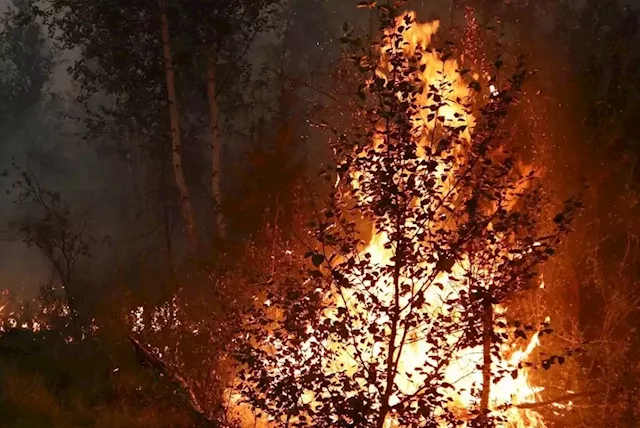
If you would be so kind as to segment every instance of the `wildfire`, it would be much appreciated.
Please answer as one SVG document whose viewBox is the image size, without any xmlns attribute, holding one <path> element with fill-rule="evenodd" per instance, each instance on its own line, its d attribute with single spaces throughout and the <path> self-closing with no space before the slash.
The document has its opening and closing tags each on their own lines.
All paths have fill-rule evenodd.
<svg viewBox="0 0 640 428">
<path fill-rule="evenodd" d="M 339 321 L 338 313 L 346 311 L 355 315 L 351 329 L 363 332 L 358 341 L 351 342 L 337 339 L 317 339 L 314 326 L 308 325 L 305 332 L 311 337 L 299 345 L 298 355 L 279 354 L 279 360 L 271 369 L 277 373 L 281 367 L 296 367 L 296 358 L 311 358 L 319 347 L 330 351 L 333 355 L 320 370 L 327 376 L 338 373 L 357 378 L 365 366 L 384 359 L 387 349 L 373 331 L 377 330 L 392 341 L 396 339 L 389 331 L 389 315 L 372 311 L 369 304 L 374 301 L 383 307 L 401 307 L 399 317 L 409 317 L 409 311 L 419 311 L 419 322 L 400 326 L 396 336 L 406 339 L 405 344 L 397 349 L 398 366 L 394 380 L 394 392 L 387 400 L 391 408 L 429 384 L 428 370 L 444 360 L 446 365 L 434 370 L 443 374 L 444 384 L 453 386 L 437 392 L 447 400 L 446 410 L 465 426 L 465 420 L 483 406 L 493 415 L 499 416 L 503 428 L 546 427 L 543 417 L 528 406 L 519 409 L 518 405 L 535 402 L 542 388 L 532 385 L 525 362 L 539 344 L 538 334 L 533 335 L 524 347 L 513 341 L 501 344 L 498 358 L 490 358 L 491 385 L 484 405 L 480 393 L 486 385 L 487 350 L 481 346 L 457 346 L 464 341 L 462 323 L 465 307 L 449 302 L 463 294 L 465 272 L 471 271 L 474 261 L 472 255 L 461 255 L 444 273 L 440 268 L 432 286 L 425 286 L 411 278 L 401 277 L 400 284 L 411 284 L 411 290 L 399 296 L 390 277 L 380 276 L 366 286 L 366 293 L 374 297 L 365 298 L 356 295 L 357 291 L 335 287 L 324 296 L 324 319 Z M 429 49 L 432 37 L 438 30 L 439 22 L 418 23 L 414 12 L 408 12 L 397 19 L 395 30 L 388 31 L 383 39 L 376 76 L 386 81 L 394 71 L 391 56 L 400 54 L 417 59 L 418 65 L 411 73 L 416 73 L 424 89 L 410 102 L 420 105 L 411 118 L 411 135 L 417 146 L 418 166 L 434 143 L 435 128 L 440 125 L 461 130 L 457 135 L 463 144 L 471 145 L 476 120 L 461 100 L 470 99 L 470 94 L 457 61 L 443 56 L 441 52 Z M 230 407 L 228 416 L 239 421 L 243 426 L 264 427 L 278 425 L 269 416 L 256 414 L 245 402 L 234 384 L 225 393 Z M 394 258 L 393 246 L 387 233 L 374 229 L 372 237 L 359 256 L 372 266 L 389 266 Z M 134 333 L 147 329 L 157 331 L 178 303 L 173 300 L 164 310 L 157 309 L 145 326 L 142 307 L 133 312 Z M 370 147 L 357 149 L 356 157 L 376 156 L 386 150 L 382 119 L 375 126 Z M 435 166 L 435 174 L 443 193 L 457 192 L 450 183 L 455 171 L 443 163 Z M 493 331 L 497 334 L 507 333 L 507 308 L 493 304 L 492 313 Z M 446 339 L 438 345 L 428 339 L 435 318 L 447 320 Z M 511 211 L 527 181 L 516 181 L 506 195 L 505 208 Z M 350 177 L 338 177 L 336 187 L 346 181 L 357 191 L 362 177 L 373 172 L 364 170 L 349 171 Z M 479 288 L 490 289 L 496 273 L 487 268 L 476 276 Z M 274 333 L 266 343 L 253 344 L 270 353 L 286 345 Z M 311 410 L 321 397 L 311 390 L 301 392 L 300 402 Z M 282 316 L 269 298 L 265 299 L 263 305 L 274 323 Z M 388 411 L 384 428 L 404 427 L 393 411 Z M 372 202 L 366 192 L 355 192 L 362 206 Z M 425 261 L 419 268 L 436 273 L 435 263 Z M 403 43 L 394 43 L 394 33 L 403 26 Z M 488 96 L 497 98 L 501 92 L 492 84 Z M 368 381 L 357 379 L 358 387 L 373 388 Z M 408 218 L 414 231 L 423 228 L 412 218 Z M 411 307 L 416 298 L 424 302 L 419 309 Z M 293 369 L 292 376 L 301 376 L 304 368 Z M 523 255 L 511 253 L 502 255 L 513 260 Z M 343 394 L 347 399 L 355 396 L 352 390 Z M 153 349 L 161 359 L 163 354 L 160 349 Z M 448 424 L 443 418 L 439 424 L 445 428 Z M 459 101 L 442 104 L 441 99 Z M 193 326 L 193 333 L 198 334 L 199 326 Z M 403 95 L 398 92 L 397 97 L 402 103 Z M 271 332 L 270 327 L 264 324 L 265 331 Z M 493 230 L 490 222 L 486 229 Z"/>
<path fill-rule="evenodd" d="M 422 106 L 412 119 L 413 127 L 412 133 L 419 145 L 418 156 L 426 157 L 425 150 L 432 143 L 433 131 L 437 124 L 464 129 L 460 134 L 461 139 L 470 144 L 476 119 L 459 103 L 454 102 L 438 107 L 435 115 L 430 107 L 439 102 L 438 98 L 463 100 L 469 98 L 469 89 L 462 81 L 457 60 L 443 59 L 441 54 L 428 48 L 440 22 L 418 23 L 414 12 L 409 12 L 397 18 L 395 31 L 402 25 L 404 43 L 393 44 L 393 31 L 387 32 L 381 51 L 381 59 L 376 75 L 386 80 L 393 68 L 388 57 L 399 51 L 409 57 L 418 57 L 420 78 L 425 90 L 413 102 Z M 537 333 L 523 349 L 514 343 L 501 345 L 501 357 L 492 363 L 491 372 L 511 374 L 492 378 L 488 409 L 502 418 L 502 427 L 545 427 L 545 422 L 540 414 L 530 409 L 519 409 L 516 405 L 535 401 L 542 388 L 531 385 L 526 369 L 521 366 L 539 344 Z M 455 344 L 461 340 L 462 333 L 460 329 L 450 333 L 447 342 L 455 351 L 446 357 L 448 362 L 444 372 L 445 382 L 455 386 L 451 391 L 441 391 L 449 400 L 449 409 L 463 420 L 470 410 L 480 408 L 479 392 L 483 385 L 483 346 L 456 348 Z M 397 393 L 391 396 L 389 405 L 393 406 L 399 402 L 398 394 L 412 395 L 423 385 L 428 377 L 419 374 L 424 367 L 433 367 L 434 345 L 427 340 L 429 325 L 417 325 L 407 332 L 407 345 L 401 348 L 395 382 Z M 462 284 L 456 277 L 461 278 L 471 262 L 468 257 L 462 257 L 448 274 L 441 274 L 436 280 L 439 286 L 423 289 L 420 283 L 415 287 L 426 299 L 426 318 L 433 314 L 446 312 L 453 326 L 461 317 L 460 308 L 448 306 L 444 303 L 452 296 L 460 295 Z M 359 344 L 323 341 L 321 345 L 338 355 L 323 371 L 327 374 L 340 372 L 357 373 L 361 364 L 353 355 L 369 355 L 371 361 L 380 360 L 384 351 L 372 336 L 364 338 Z M 342 309 L 357 314 L 354 328 L 365 330 L 371 326 L 381 326 L 389 322 L 378 314 L 368 312 L 368 307 L 348 290 L 334 290 L 326 296 L 328 306 L 323 316 L 331 319 Z M 359 256 L 368 258 L 369 264 L 377 266 L 388 265 L 394 256 L 387 234 L 374 230 L 373 237 Z M 367 291 L 376 295 L 376 301 L 391 304 L 396 294 L 389 278 L 381 277 Z M 445 165 L 437 165 L 441 188 L 450 192 L 448 185 L 453 174 Z M 506 308 L 494 305 L 494 324 L 506 329 Z M 381 128 L 379 135 L 374 135 L 372 144 L 374 152 L 381 153 L 384 149 L 384 138 Z M 349 179 L 353 188 L 358 188 L 359 178 L 372 172 L 359 170 L 351 173 Z M 317 340 L 313 337 L 301 345 L 303 355 L 310 355 Z M 517 183 L 506 206 L 512 207 L 523 184 Z M 310 390 L 302 396 L 302 401 L 312 406 L 317 397 Z M 402 426 L 391 412 L 385 424 L 386 428 Z M 483 272 L 484 287 L 491 287 L 491 272 Z M 398 306 L 407 308 L 407 302 L 417 295 L 410 292 Z M 488 96 L 499 96 L 499 90 L 492 84 Z M 363 204 L 370 203 L 365 193 L 358 194 Z M 369 148 L 356 155 L 371 156 Z M 281 343 L 275 339 L 269 346 L 277 348 Z M 242 398 L 235 394 L 230 401 L 239 402 Z M 433 97 L 433 88 L 438 88 L 438 97 Z M 433 270 L 434 266 L 425 263 L 425 268 Z M 313 334 L 313 327 L 309 326 L 307 331 Z M 263 419 L 262 424 L 269 425 L 269 421 Z M 402 278 L 409 284 L 412 279 Z M 442 420 L 442 427 L 449 426 Z M 398 93 L 398 98 L 402 101 L 402 94 Z M 494 327 L 498 333 L 502 328 Z"/>
<path fill-rule="evenodd" d="M 382 47 L 382 60 L 377 75 L 384 78 L 391 68 L 384 53 L 400 49 L 408 56 L 414 56 L 419 47 L 420 78 L 424 83 L 425 89 L 416 102 L 425 108 L 419 111 L 431 112 L 430 106 L 437 102 L 427 88 L 440 87 L 440 95 L 447 99 L 464 99 L 468 97 L 468 89 L 462 82 L 457 61 L 450 59 L 443 60 L 436 52 L 427 50 L 432 38 L 438 29 L 440 22 L 418 23 L 414 12 L 408 12 L 397 19 L 395 31 L 400 26 L 408 26 L 403 35 L 404 43 L 399 46 L 390 42 Z M 501 351 L 503 363 L 502 367 L 492 367 L 492 371 L 500 370 L 512 372 L 512 376 L 501 377 L 491 386 L 490 409 L 501 414 L 505 422 L 503 426 L 516 427 L 544 427 L 545 423 L 540 414 L 531 410 L 519 410 L 516 405 L 535 400 L 542 388 L 531 385 L 526 370 L 519 367 L 539 344 L 538 334 L 535 334 L 524 349 L 519 349 L 514 345 L 503 345 Z M 445 380 L 455 386 L 456 391 L 463 391 L 451 396 L 451 406 L 463 414 L 468 409 L 478 408 L 479 399 L 471 393 L 482 386 L 483 350 L 479 347 L 467 348 L 455 353 L 445 371 Z M 425 146 L 431 143 L 429 139 L 438 119 L 448 126 L 465 126 L 465 132 L 460 136 L 469 143 L 473 131 L 474 117 L 466 112 L 459 103 L 449 103 L 437 111 L 437 115 L 417 114 L 414 120 L 414 135 L 421 136 L 418 143 Z M 425 294 L 429 313 L 442 311 L 443 303 L 450 296 L 459 294 L 461 283 L 452 279 L 457 276 L 462 277 L 468 260 L 464 259 L 452 268 L 452 273 L 438 278 L 440 286 L 428 288 Z M 419 338 L 403 348 L 398 369 L 399 373 L 413 372 L 433 362 L 424 359 L 432 345 Z M 362 253 L 371 255 L 371 263 L 378 265 L 388 264 L 393 256 L 386 234 L 374 232 L 374 236 Z M 406 394 L 413 394 L 424 379 L 414 375 L 411 379 L 400 377 L 396 380 L 398 390 Z M 390 286 L 389 278 L 380 278 L 376 287 L 378 298 L 390 302 L 394 293 Z M 336 307 L 344 306 L 353 311 L 367 310 L 358 306 L 354 299 L 341 297 L 335 301 Z M 496 324 L 507 325 L 504 316 L 506 308 L 498 306 L 493 309 L 497 317 Z M 445 184 L 452 175 L 441 165 L 440 173 L 443 189 L 448 190 Z M 342 363 L 357 365 L 350 357 L 349 347 L 344 347 L 345 357 Z M 374 136 L 373 148 L 382 147 L 383 136 Z M 352 177 L 352 185 L 356 188 L 358 175 L 367 172 L 359 171 Z M 496 96 L 500 93 L 492 84 L 489 90 L 491 96 Z M 456 343 L 461 333 L 451 333 L 451 343 Z M 514 191 L 508 206 L 513 206 L 518 193 Z M 397 426 L 391 417 L 388 422 L 388 427 Z M 454 319 L 460 315 L 454 311 L 450 314 Z M 387 41 L 393 40 L 389 31 Z"/>
<path fill-rule="evenodd" d="M 530 384 L 526 369 L 519 368 L 519 364 L 526 361 L 533 351 L 540 344 L 537 332 L 524 349 L 519 349 L 514 345 L 503 345 L 500 351 L 505 361 L 498 367 L 492 367 L 492 371 L 503 370 L 518 374 L 501 378 L 491 386 L 490 407 L 501 415 L 506 422 L 498 426 L 517 428 L 533 427 L 542 428 L 546 426 L 541 415 L 533 410 L 519 410 L 516 405 L 534 401 L 542 388 Z M 482 376 L 483 352 L 479 346 L 460 350 L 450 357 L 450 362 L 444 371 L 445 381 L 455 386 L 456 393 L 450 395 L 451 407 L 462 416 L 470 409 L 478 407 L 479 399 L 471 393 L 482 386 Z M 414 373 L 422 367 L 434 364 L 424 356 L 429 354 L 431 345 L 425 340 L 415 340 L 403 349 L 398 369 L 398 373 Z M 449 281 L 447 274 L 439 278 L 442 288 L 429 288 L 425 297 L 428 303 L 428 312 L 433 313 L 442 309 L 442 303 L 451 295 L 457 293 L 455 281 Z M 383 248 L 388 239 L 385 234 L 376 234 L 363 253 L 372 254 L 371 262 L 375 264 L 388 263 L 393 251 Z M 423 384 L 424 378 L 414 375 L 410 378 L 399 376 L 396 380 L 398 390 L 405 394 L 413 394 Z M 389 286 L 390 282 L 382 278 L 377 285 L 378 298 L 389 301 L 394 293 Z M 357 364 L 351 356 L 353 350 L 348 346 L 335 344 L 344 354 L 339 364 L 351 365 L 354 372 Z M 347 306 L 349 310 L 362 311 L 353 298 L 336 298 L 336 307 Z M 498 306 L 493 309 L 498 317 L 496 321 L 506 323 L 504 318 L 505 308 Z M 452 333 L 450 339 L 452 344 L 461 338 L 461 333 Z M 390 417 L 386 426 L 390 428 L 401 426 Z M 462 263 L 454 268 L 449 276 L 454 277 L 462 268 Z M 460 314 L 452 313 L 454 319 Z M 443 422 L 442 427 L 449 426 Z"/>
<path fill-rule="evenodd" d="M 16 329 L 21 330 L 25 330 L 37 333 L 63 327 L 60 321 L 64 322 L 64 327 L 69 327 L 71 312 L 67 304 L 60 302 L 52 304 L 45 304 L 39 301 L 37 305 L 29 304 L 30 302 L 19 300 L 7 290 L 0 293 L 0 298 L 4 299 L 6 303 L 0 305 L 0 335 L 10 330 Z M 91 323 L 82 334 L 82 340 L 88 335 L 97 333 L 97 327 L 95 323 L 95 319 L 91 319 Z M 64 339 L 69 343 L 74 340 L 72 336 L 68 336 Z M 58 318 L 57 322 L 52 323 L 52 318 Z"/>
</svg>

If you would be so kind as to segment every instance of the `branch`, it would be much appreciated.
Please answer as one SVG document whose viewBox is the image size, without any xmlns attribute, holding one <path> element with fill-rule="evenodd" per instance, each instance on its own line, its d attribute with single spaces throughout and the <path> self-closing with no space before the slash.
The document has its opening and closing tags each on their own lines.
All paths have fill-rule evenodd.
<svg viewBox="0 0 640 428">
<path fill-rule="evenodd" d="M 197 416 L 203 420 L 206 426 L 213 428 L 217 428 L 218 424 L 215 420 L 211 419 L 200 405 L 199 405 L 195 394 L 187 382 L 182 376 L 175 372 L 164 362 L 157 357 L 147 346 L 143 344 L 130 334 L 128 337 L 132 344 L 137 354 L 145 360 L 156 371 L 162 376 L 167 376 L 171 381 L 175 385 L 184 392 L 185 392 L 188 398 L 188 403 Z"/>
<path fill-rule="evenodd" d="M 519 409 L 533 409 L 571 400 L 576 398 L 593 396 L 598 393 L 594 391 L 588 391 L 586 392 L 567 394 L 553 399 L 537 402 L 519 404 L 514 406 Z"/>
</svg>

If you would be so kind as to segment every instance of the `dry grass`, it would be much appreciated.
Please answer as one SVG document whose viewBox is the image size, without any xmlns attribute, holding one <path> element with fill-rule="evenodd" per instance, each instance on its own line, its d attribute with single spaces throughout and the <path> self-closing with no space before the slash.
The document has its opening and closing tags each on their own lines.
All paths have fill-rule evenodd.
<svg viewBox="0 0 640 428">
<path fill-rule="evenodd" d="M 58 395 L 48 386 L 42 373 L 20 371 L 15 364 L 0 366 L 0 428 L 137 428 L 190 427 L 190 417 L 170 406 L 159 407 L 129 400 L 126 395 L 119 395 L 115 400 L 99 402 L 90 399 L 92 392 L 78 388 Z M 126 387 L 132 385 L 119 385 Z"/>
</svg>

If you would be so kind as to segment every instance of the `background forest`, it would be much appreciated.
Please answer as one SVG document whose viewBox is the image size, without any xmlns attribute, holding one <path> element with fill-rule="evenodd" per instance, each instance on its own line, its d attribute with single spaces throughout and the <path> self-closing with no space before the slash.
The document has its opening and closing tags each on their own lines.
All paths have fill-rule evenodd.
<svg viewBox="0 0 640 428">
<path fill-rule="evenodd" d="M 0 5 L 0 235 L 0 427 L 177 427 L 230 426 L 227 391 L 231 353 L 248 307 L 266 296 L 306 293 L 293 280 L 322 264 L 306 246 L 320 202 L 330 198 L 335 178 L 324 173 L 333 163 L 328 129 L 356 129 L 352 114 L 362 88 L 343 45 L 350 29 L 372 33 L 371 5 L 348 0 L 47 0 L 8 0 Z M 549 426 L 634 427 L 640 419 L 640 210 L 640 5 L 632 1 L 574 0 L 413 0 L 404 5 L 422 20 L 439 19 L 438 44 L 459 46 L 457 52 L 471 68 L 485 69 L 499 61 L 523 63 L 537 72 L 526 81 L 506 127 L 526 161 L 539 167 L 545 203 L 535 208 L 552 219 L 564 201 L 579 193 L 583 207 L 549 262 L 542 267 L 543 289 L 514 303 L 522 317 L 548 315 L 554 331 L 541 348 L 550 355 L 567 348 L 582 349 L 563 363 L 534 372 L 531 377 L 545 388 L 536 405 Z"/>
</svg>

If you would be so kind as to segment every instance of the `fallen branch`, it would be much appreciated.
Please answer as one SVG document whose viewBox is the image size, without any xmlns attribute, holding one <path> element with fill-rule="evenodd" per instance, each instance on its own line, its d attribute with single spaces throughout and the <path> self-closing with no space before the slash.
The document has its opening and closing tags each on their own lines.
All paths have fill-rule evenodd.
<svg viewBox="0 0 640 428">
<path fill-rule="evenodd" d="M 166 376 L 172 383 L 185 393 L 189 405 L 206 426 L 213 428 L 218 428 L 219 424 L 214 420 L 210 418 L 198 402 L 195 394 L 189 385 L 183 377 L 173 371 L 166 363 L 161 360 L 146 346 L 141 343 L 134 336 L 128 335 L 129 339 L 138 355 L 162 376 Z"/>
<path fill-rule="evenodd" d="M 596 395 L 596 392 L 590 391 L 585 392 L 569 394 L 554 398 L 554 399 L 537 402 L 529 403 L 524 403 L 515 405 L 516 408 L 523 409 L 533 409 L 563 402 L 572 400 L 578 398 L 587 397 L 591 396 Z"/>
</svg>

